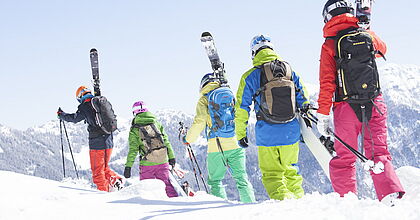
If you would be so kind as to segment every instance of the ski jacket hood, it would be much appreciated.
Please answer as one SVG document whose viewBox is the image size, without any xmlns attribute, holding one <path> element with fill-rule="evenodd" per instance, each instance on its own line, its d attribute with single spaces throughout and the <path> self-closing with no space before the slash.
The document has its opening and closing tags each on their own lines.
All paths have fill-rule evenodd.
<svg viewBox="0 0 420 220">
<path fill-rule="evenodd" d="M 278 60 L 282 60 L 279 55 L 276 54 L 275 51 L 269 48 L 264 48 L 266 49 L 263 49 L 257 53 L 253 60 L 253 66 L 259 66 L 265 63 L 278 59 Z"/>
<path fill-rule="evenodd" d="M 324 25 L 323 32 L 323 33 L 324 38 L 335 36 L 336 36 L 339 31 L 352 27 L 359 27 L 357 23 L 358 19 L 353 15 L 348 13 L 346 13 L 334 17 Z"/>
<path fill-rule="evenodd" d="M 148 112 L 144 112 L 137 114 L 134 119 L 134 123 L 136 124 L 140 124 L 144 125 L 154 123 L 156 122 L 156 118 L 152 113 Z"/>
<path fill-rule="evenodd" d="M 215 89 L 219 88 L 221 86 L 219 82 L 211 82 L 209 83 L 200 90 L 200 95 L 204 96 L 208 94 L 209 92 L 214 90 Z"/>
</svg>

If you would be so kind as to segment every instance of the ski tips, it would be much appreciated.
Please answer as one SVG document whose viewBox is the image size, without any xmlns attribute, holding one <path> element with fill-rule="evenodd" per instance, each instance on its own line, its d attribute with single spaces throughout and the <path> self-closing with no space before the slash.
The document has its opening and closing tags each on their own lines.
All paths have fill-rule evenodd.
<svg viewBox="0 0 420 220">
<path fill-rule="evenodd" d="M 212 34 L 211 36 L 210 32 L 203 32 L 201 36 L 201 37 L 205 37 L 210 36 L 211 38 Z"/>
<path fill-rule="evenodd" d="M 90 51 L 90 53 L 96 53 L 97 51 L 97 49 L 96 48 L 92 48 Z"/>
</svg>

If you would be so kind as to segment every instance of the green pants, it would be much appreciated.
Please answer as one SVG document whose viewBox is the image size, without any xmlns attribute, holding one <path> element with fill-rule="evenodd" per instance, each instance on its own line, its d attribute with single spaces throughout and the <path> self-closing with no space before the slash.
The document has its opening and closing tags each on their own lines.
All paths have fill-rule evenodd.
<svg viewBox="0 0 420 220">
<path fill-rule="evenodd" d="M 255 202 L 255 197 L 253 188 L 251 184 L 248 179 L 246 171 L 245 158 L 245 151 L 241 148 L 232 150 L 224 151 L 224 156 L 227 161 L 228 166 L 232 176 L 235 179 L 237 188 L 239 192 L 240 197 L 240 201 L 244 203 L 250 203 Z M 222 185 L 222 181 L 228 168 L 224 165 L 223 160 L 223 156 L 221 152 L 213 152 L 208 154 L 207 164 L 208 170 L 208 184 L 211 189 L 211 194 L 221 198 L 227 199 L 227 198 L 224 186 Z"/>
<path fill-rule="evenodd" d="M 271 199 L 281 200 L 289 198 L 300 198 L 304 195 L 304 191 L 302 187 L 302 183 L 303 179 L 301 175 L 298 174 L 298 169 L 297 164 L 298 160 L 299 148 L 298 141 L 295 144 L 289 145 L 270 147 L 258 146 L 258 152 L 259 166 L 262 173 L 262 182 L 268 194 Z"/>
</svg>

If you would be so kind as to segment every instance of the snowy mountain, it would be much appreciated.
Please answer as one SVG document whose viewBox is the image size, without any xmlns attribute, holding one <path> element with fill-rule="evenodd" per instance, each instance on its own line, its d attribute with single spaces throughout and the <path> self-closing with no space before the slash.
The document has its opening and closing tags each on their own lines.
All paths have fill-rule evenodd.
<svg viewBox="0 0 420 220">
<path fill-rule="evenodd" d="M 353 194 L 349 194 L 342 198 L 336 193 L 325 194 L 311 193 L 298 200 L 293 199 L 281 201 L 269 200 L 254 204 L 243 204 L 228 201 L 200 192 L 194 197 L 186 197 L 168 198 L 165 193 L 163 181 L 155 180 L 136 181 L 131 185 L 117 192 L 106 193 L 91 189 L 86 181 L 66 179 L 60 182 L 6 171 L 0 171 L 0 179 L 5 180 L 0 182 L 0 219 L 12 219 L 16 220 L 31 219 L 42 219 L 53 220 L 57 219 L 70 220 L 99 219 L 108 220 L 122 219 L 127 220 L 136 219 L 169 219 L 173 220 L 184 219 L 227 219 L 231 220 L 282 219 L 377 219 L 385 220 L 394 219 L 415 220 L 420 218 L 420 213 L 417 209 L 420 205 L 420 169 L 408 166 L 399 168 L 396 172 L 406 189 L 407 195 L 392 208 L 372 199 L 359 199 Z"/>
<path fill-rule="evenodd" d="M 390 64 L 380 68 L 381 84 L 388 107 L 389 147 L 393 157 L 393 162 L 396 167 L 408 166 L 420 167 L 419 152 L 420 117 L 420 102 L 415 95 L 419 94 L 419 83 L 420 67 L 412 65 L 403 66 Z M 60 123 L 56 120 L 40 126 L 21 131 L 13 129 L 0 125 L 0 170 L 4 170 L 41 177 L 53 180 L 62 180 L 63 174 L 61 151 Z M 177 161 L 185 170 L 190 170 L 190 162 L 185 148 L 178 139 L 178 130 L 180 121 L 184 122 L 187 126 L 191 125 L 193 116 L 179 111 L 169 110 L 161 110 L 154 113 L 165 128 L 176 154 Z M 304 188 L 307 193 L 317 192 L 328 193 L 332 191 L 331 185 L 308 149 L 302 143 L 300 154 L 300 169 L 304 179 Z M 82 123 L 77 124 L 65 123 L 75 161 L 80 176 L 88 181 L 91 177 L 87 143 L 86 125 Z M 119 130 L 114 135 L 114 142 L 115 146 L 110 165 L 117 173 L 123 173 L 128 147 L 127 141 L 130 121 L 126 119 L 118 118 Z M 247 171 L 255 190 L 257 199 L 261 201 L 268 199 L 264 188 L 261 182 L 261 174 L 258 167 L 257 158 L 257 148 L 252 144 L 247 150 Z M 374 198 L 373 188 L 371 180 L 363 171 L 359 170 L 359 193 L 361 197 Z M 203 136 L 193 147 L 203 173 L 206 174 L 206 141 Z M 62 137 L 65 157 L 66 176 L 76 177 L 65 133 Z M 238 199 L 234 181 L 227 173 L 225 182 L 228 195 L 232 200 Z M 255 119 L 250 120 L 249 138 L 251 143 L 255 143 L 254 127 Z M 193 172 L 189 172 L 185 178 L 196 188 Z M 312 98 L 316 99 L 317 86 L 313 85 L 307 85 L 312 93 Z M 132 170 L 133 180 L 138 178 L 137 162 Z"/>
</svg>

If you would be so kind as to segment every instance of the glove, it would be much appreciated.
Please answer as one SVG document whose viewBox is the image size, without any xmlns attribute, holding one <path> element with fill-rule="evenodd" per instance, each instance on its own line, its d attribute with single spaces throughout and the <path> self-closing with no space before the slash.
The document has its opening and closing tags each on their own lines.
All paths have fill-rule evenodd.
<svg viewBox="0 0 420 220">
<path fill-rule="evenodd" d="M 173 167 L 174 167 L 176 163 L 176 159 L 174 158 L 170 159 L 169 160 L 169 164 Z"/>
<path fill-rule="evenodd" d="M 63 111 L 60 106 L 57 111 L 57 116 L 60 120 L 60 116 L 63 112 Z"/>
<path fill-rule="evenodd" d="M 183 136 L 182 141 L 184 145 L 189 145 L 189 144 L 186 139 L 186 136 Z"/>
<path fill-rule="evenodd" d="M 248 146 L 248 141 L 247 137 L 245 137 L 241 139 L 238 141 L 239 146 L 242 148 L 247 148 Z"/>
<path fill-rule="evenodd" d="M 330 135 L 328 131 L 329 125 L 329 115 L 325 115 L 320 113 L 317 113 L 318 122 L 317 123 L 317 128 L 319 133 L 324 136 L 329 137 Z"/>
<path fill-rule="evenodd" d="M 302 105 L 301 112 L 306 114 L 310 109 L 313 109 L 313 106 L 309 103 L 305 103 Z"/>
<path fill-rule="evenodd" d="M 126 178 L 130 178 L 131 176 L 131 167 L 125 167 L 124 172 L 124 177 Z"/>
</svg>

